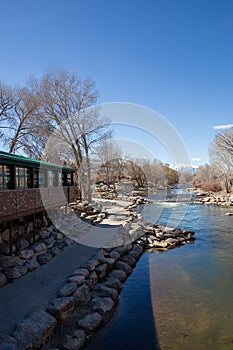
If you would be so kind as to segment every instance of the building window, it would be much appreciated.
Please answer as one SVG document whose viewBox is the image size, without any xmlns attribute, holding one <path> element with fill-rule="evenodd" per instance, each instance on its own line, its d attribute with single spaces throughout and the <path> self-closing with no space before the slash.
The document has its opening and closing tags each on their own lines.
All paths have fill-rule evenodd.
<svg viewBox="0 0 233 350">
<path fill-rule="evenodd" d="M 35 168 L 34 175 L 34 187 L 38 188 L 38 187 L 42 188 L 40 187 L 45 187 L 45 175 L 43 170 L 39 169 L 40 170 L 36 169 Z"/>
<path fill-rule="evenodd" d="M 53 171 L 49 170 L 48 171 L 48 187 L 54 187 L 55 183 L 55 173 Z"/>
<path fill-rule="evenodd" d="M 58 171 L 58 186 L 62 186 L 63 184 L 63 175 L 61 171 Z"/>
<path fill-rule="evenodd" d="M 69 185 L 73 186 L 73 173 L 67 173 L 67 185 Z"/>
<path fill-rule="evenodd" d="M 10 174 L 11 176 L 11 171 L 10 167 L 6 165 L 0 164 L 0 189 L 11 189 L 11 179 Z"/>
<path fill-rule="evenodd" d="M 16 189 L 20 189 L 29 188 L 31 187 L 30 174 L 30 170 L 28 168 L 24 167 L 16 167 Z"/>
<path fill-rule="evenodd" d="M 63 172 L 62 173 L 62 186 L 66 186 L 67 184 L 67 174 Z"/>
</svg>

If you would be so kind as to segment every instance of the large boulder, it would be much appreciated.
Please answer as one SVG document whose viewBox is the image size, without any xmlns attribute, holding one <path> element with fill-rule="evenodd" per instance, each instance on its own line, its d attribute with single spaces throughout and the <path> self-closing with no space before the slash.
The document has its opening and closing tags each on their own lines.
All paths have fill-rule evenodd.
<svg viewBox="0 0 233 350">
<path fill-rule="evenodd" d="M 136 261 L 140 258 L 141 254 L 140 252 L 139 254 L 139 252 L 135 250 L 131 250 L 131 252 L 130 250 L 128 254 L 134 257 Z"/>
<path fill-rule="evenodd" d="M 0 287 L 4 286 L 7 282 L 7 277 L 5 276 L 6 275 L 0 272 Z"/>
<path fill-rule="evenodd" d="M 121 270 L 112 270 L 109 274 L 110 277 L 114 277 L 118 279 L 119 280 L 121 281 L 119 282 L 124 282 L 126 280 L 127 276 L 126 272 Z"/>
<path fill-rule="evenodd" d="M 22 266 L 18 265 L 20 266 L 16 266 L 5 269 L 5 275 L 6 275 L 8 279 L 15 279 L 20 277 L 26 274 L 27 272 L 27 268 L 26 266 Z"/>
<path fill-rule="evenodd" d="M 86 279 L 89 275 L 89 271 L 87 269 L 83 268 L 78 268 L 80 269 L 76 269 L 72 274 L 72 276 L 81 275 L 85 277 Z"/>
<path fill-rule="evenodd" d="M 74 299 L 71 297 L 63 297 L 59 298 L 56 298 L 50 301 L 47 307 L 47 311 L 58 319 L 65 319 L 74 309 Z"/>
<path fill-rule="evenodd" d="M 178 245 L 178 243 L 177 239 L 173 238 L 168 238 L 163 242 L 167 242 L 165 243 L 169 244 L 167 245 L 172 247 Z"/>
<path fill-rule="evenodd" d="M 116 259 L 114 260 L 118 260 L 121 256 L 117 251 L 113 250 L 109 253 L 109 254 L 111 258 Z"/>
<path fill-rule="evenodd" d="M 92 271 L 89 276 L 86 280 L 86 283 L 90 289 L 94 289 L 92 288 L 96 285 L 98 281 L 98 277 L 95 271 Z"/>
<path fill-rule="evenodd" d="M 159 242 L 157 241 L 155 241 L 152 245 L 152 247 L 157 248 L 166 248 L 168 247 L 168 243 L 167 240 L 163 240 Z"/>
<path fill-rule="evenodd" d="M 38 349 L 45 341 L 51 334 L 55 327 L 57 322 L 55 318 L 46 312 L 42 310 L 35 311 L 22 321 L 22 323 L 17 324 L 16 328 L 12 335 L 18 341 L 23 344 L 25 349 Z"/>
<path fill-rule="evenodd" d="M 9 243 L 3 242 L 0 245 L 0 253 L 6 254 L 10 254 L 15 252 L 16 251 L 16 247 L 15 244 L 14 245 L 13 243 L 11 248 L 13 249 L 10 249 L 10 247 Z"/>
<path fill-rule="evenodd" d="M 32 259 L 26 262 L 24 266 L 27 267 L 28 271 L 31 271 L 39 267 L 40 265 L 36 258 L 37 257 L 33 257 Z"/>
<path fill-rule="evenodd" d="M 98 298 L 94 299 L 94 303 L 93 310 L 96 311 L 102 312 L 104 313 L 110 311 L 114 306 L 115 305 L 113 301 L 110 297 L 104 297 L 102 298 Z"/>
<path fill-rule="evenodd" d="M 54 243 L 55 240 L 53 235 L 51 235 L 47 236 L 47 237 L 43 239 L 43 242 L 47 245 L 52 245 L 50 244 Z"/>
<path fill-rule="evenodd" d="M 48 262 L 52 259 L 52 254 L 51 254 L 47 252 L 48 253 L 45 253 L 38 255 L 37 259 L 40 264 L 41 265 L 46 264 Z"/>
<path fill-rule="evenodd" d="M 20 239 L 16 241 L 16 246 L 17 250 L 21 250 L 27 248 L 30 244 L 30 243 L 27 239 L 23 238 Z"/>
<path fill-rule="evenodd" d="M 64 239 L 64 235 L 63 234 L 59 232 L 58 234 L 57 232 L 56 239 L 59 240 L 63 240 Z"/>
<path fill-rule="evenodd" d="M 131 250 L 133 250 L 139 252 L 141 255 L 143 252 L 143 248 L 139 245 L 140 244 L 134 243 Z"/>
<path fill-rule="evenodd" d="M 8 268 L 19 264 L 20 260 L 19 257 L 15 256 L 8 256 L 0 255 L 0 267 L 4 268 Z"/>
<path fill-rule="evenodd" d="M 64 297 L 72 295 L 76 290 L 77 288 L 77 284 L 74 282 L 70 282 L 72 283 L 67 283 L 59 290 L 58 294 L 60 297 Z"/>
<path fill-rule="evenodd" d="M 73 295 L 74 301 L 76 306 L 77 305 L 85 305 L 90 301 L 91 297 L 91 295 L 90 290 L 88 286 L 84 284 L 84 285 L 79 286 Z"/>
<path fill-rule="evenodd" d="M 87 266 L 87 268 L 90 272 L 95 270 L 96 266 L 98 266 L 100 262 L 99 261 L 97 258 L 92 258 L 88 261 Z"/>
<path fill-rule="evenodd" d="M 74 332 L 75 333 L 71 335 L 73 336 L 67 335 L 66 336 L 66 342 L 62 347 L 62 349 L 67 350 L 78 350 L 80 349 L 84 346 L 86 338 L 85 332 L 82 330 L 78 330 Z"/>
<path fill-rule="evenodd" d="M 19 257 L 23 259 L 27 260 L 33 257 L 34 253 L 35 252 L 31 249 L 25 249 L 21 250 L 18 254 Z"/>
<path fill-rule="evenodd" d="M 44 228 L 40 230 L 39 234 L 42 239 L 45 239 L 43 238 L 48 237 L 49 233 L 47 229 L 48 228 Z"/>
<path fill-rule="evenodd" d="M 115 248 L 114 247 L 113 251 L 116 252 L 121 256 L 123 256 L 125 252 L 125 248 L 122 246 L 120 246 Z"/>
<path fill-rule="evenodd" d="M 77 286 L 82 285 L 85 281 L 85 277 L 82 275 L 76 275 L 69 277 L 68 282 L 72 282 L 76 283 Z"/>
<path fill-rule="evenodd" d="M 118 279 L 114 277 L 109 277 L 104 283 L 104 285 L 110 288 L 114 288 L 118 290 L 120 290 L 124 287 L 123 286 L 119 279 Z"/>
<path fill-rule="evenodd" d="M 109 297 L 113 299 L 116 299 L 118 295 L 118 291 L 114 288 L 107 287 L 106 285 L 102 284 L 98 284 L 94 287 L 93 292 L 94 290 L 94 297 Z"/>
<path fill-rule="evenodd" d="M 6 229 L 2 232 L 1 236 L 2 240 L 7 241 L 5 242 L 9 242 L 10 238 L 10 229 Z"/>
<path fill-rule="evenodd" d="M 83 328 L 84 330 L 89 331 L 93 331 L 100 325 L 101 321 L 101 315 L 97 312 L 93 312 L 95 313 L 89 314 L 82 319 L 78 322 L 79 326 Z"/>
<path fill-rule="evenodd" d="M 112 269 L 114 265 L 116 260 L 112 258 L 106 258 L 106 263 L 108 264 L 108 268 L 111 269 Z"/>
<path fill-rule="evenodd" d="M 130 274 L 132 272 L 132 268 L 126 263 L 122 261 L 117 261 L 115 265 L 115 269 L 118 269 L 123 271 L 127 273 L 125 274 Z"/>
<path fill-rule="evenodd" d="M 125 262 L 126 263 L 131 267 L 134 267 L 136 263 L 136 259 L 131 255 L 127 254 L 128 255 L 124 255 L 121 259 L 121 261 Z"/>
<path fill-rule="evenodd" d="M 46 245 L 42 242 L 39 242 L 35 243 L 32 247 L 32 248 L 36 254 L 37 253 L 44 252 L 46 249 Z"/>
<path fill-rule="evenodd" d="M 50 252 L 48 253 L 52 254 L 53 257 L 58 255 L 61 254 L 62 251 L 56 246 L 56 243 L 55 245 L 48 249 L 47 252 Z"/>
<path fill-rule="evenodd" d="M 97 266 L 95 272 L 96 270 L 96 272 L 99 277 L 99 278 L 103 278 L 106 274 L 108 267 L 107 263 L 103 263 L 103 264 Z"/>
</svg>

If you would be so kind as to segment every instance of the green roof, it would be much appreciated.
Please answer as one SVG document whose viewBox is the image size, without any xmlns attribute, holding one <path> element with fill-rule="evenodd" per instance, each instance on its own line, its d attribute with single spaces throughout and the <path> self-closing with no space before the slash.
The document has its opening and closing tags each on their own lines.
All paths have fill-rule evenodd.
<svg viewBox="0 0 233 350">
<path fill-rule="evenodd" d="M 9 164 L 11 164 L 28 167 L 30 166 L 36 168 L 56 169 L 65 171 L 66 172 L 74 172 L 76 168 L 72 167 L 64 166 L 56 164 L 35 159 L 13 154 L 8 152 L 0 151 L 0 163 Z"/>
</svg>

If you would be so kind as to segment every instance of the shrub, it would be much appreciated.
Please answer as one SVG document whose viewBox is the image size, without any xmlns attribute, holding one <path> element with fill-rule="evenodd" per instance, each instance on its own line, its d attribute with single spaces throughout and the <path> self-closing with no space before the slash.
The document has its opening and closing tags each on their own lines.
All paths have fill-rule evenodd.
<svg viewBox="0 0 233 350">
<path fill-rule="evenodd" d="M 215 181 L 208 181 L 210 182 L 205 182 L 200 184 L 201 189 L 208 192 L 218 192 L 222 190 L 222 188 L 219 182 Z"/>
</svg>

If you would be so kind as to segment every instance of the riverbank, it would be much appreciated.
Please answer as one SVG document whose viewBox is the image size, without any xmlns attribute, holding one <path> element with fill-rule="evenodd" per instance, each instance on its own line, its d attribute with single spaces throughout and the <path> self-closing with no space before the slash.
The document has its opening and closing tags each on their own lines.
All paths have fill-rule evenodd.
<svg viewBox="0 0 233 350">
<path fill-rule="evenodd" d="M 80 349 L 86 342 L 90 341 L 98 330 L 107 323 L 117 305 L 118 296 L 122 288 L 122 284 L 130 274 L 144 250 L 152 249 L 165 250 L 191 242 L 194 238 L 194 232 L 169 228 L 159 225 L 148 226 L 142 219 L 141 215 L 134 212 L 133 208 L 137 205 L 145 203 L 145 199 L 138 197 L 131 200 L 122 197 L 118 200 L 109 201 L 97 200 L 98 204 L 106 214 L 100 225 L 108 227 L 117 225 L 122 232 L 127 233 L 127 244 L 98 250 L 96 254 L 89 259 L 86 264 L 80 264 L 68 277 L 57 293 L 56 297 L 50 300 L 45 307 L 36 310 L 16 326 L 10 337 L 2 337 L 2 346 L 9 346 L 22 349 L 36 348 L 49 349 Z"/>
<path fill-rule="evenodd" d="M 233 206 L 233 194 L 228 194 L 224 192 L 207 192 L 200 190 L 194 190 L 194 199 L 193 203 L 196 204 L 205 204 L 209 205 L 211 204 L 225 207 L 229 207 Z"/>
</svg>

